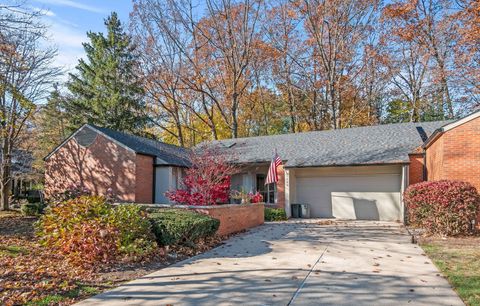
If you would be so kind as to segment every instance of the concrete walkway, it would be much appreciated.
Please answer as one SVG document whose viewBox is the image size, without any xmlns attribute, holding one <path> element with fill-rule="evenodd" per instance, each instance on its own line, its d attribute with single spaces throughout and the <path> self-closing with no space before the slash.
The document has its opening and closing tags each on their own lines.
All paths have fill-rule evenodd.
<svg viewBox="0 0 480 306">
<path fill-rule="evenodd" d="M 161 270 L 84 301 L 80 305 L 282 305 L 464 305 L 429 259 L 417 245 L 410 243 L 410 237 L 403 227 L 395 223 L 377 222 L 335 222 L 331 224 L 322 220 L 310 220 L 306 222 L 291 221 L 283 223 L 267 224 L 228 240 L 224 245 L 203 254 Z"/>
</svg>

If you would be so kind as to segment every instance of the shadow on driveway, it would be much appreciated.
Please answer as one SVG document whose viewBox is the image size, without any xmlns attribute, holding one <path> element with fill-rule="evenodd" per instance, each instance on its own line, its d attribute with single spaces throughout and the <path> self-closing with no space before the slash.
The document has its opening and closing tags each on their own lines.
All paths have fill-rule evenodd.
<svg viewBox="0 0 480 306">
<path fill-rule="evenodd" d="M 316 219 L 305 222 L 293 221 L 278 223 L 269 223 L 230 239 L 225 244 L 210 251 L 153 273 L 82 302 L 81 305 L 287 305 L 375 305 L 379 304 L 442 305 L 462 305 L 460 300 L 419 247 L 410 243 L 410 238 L 400 224 L 381 222 L 336 222 L 326 225 Z"/>
</svg>

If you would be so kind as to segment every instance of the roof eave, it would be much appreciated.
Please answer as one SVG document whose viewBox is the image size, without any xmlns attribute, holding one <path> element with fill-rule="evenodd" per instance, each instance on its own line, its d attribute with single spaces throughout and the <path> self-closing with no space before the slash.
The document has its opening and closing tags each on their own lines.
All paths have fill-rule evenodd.
<svg viewBox="0 0 480 306">
<path fill-rule="evenodd" d="M 448 131 L 466 123 L 477 118 L 480 118 L 480 110 L 477 111 L 463 118 L 457 120 L 453 122 L 447 124 L 435 130 L 430 137 L 426 140 L 422 146 L 425 150 L 426 149 L 436 140 L 444 133 Z"/>
<path fill-rule="evenodd" d="M 189 168 L 190 166 L 178 164 L 172 163 L 166 163 L 164 164 L 154 164 L 154 167 L 174 167 L 185 168 Z"/>
<path fill-rule="evenodd" d="M 445 132 L 444 128 L 442 127 L 443 128 L 436 129 L 427 139 L 422 146 L 422 147 L 424 150 L 426 149 L 435 141 Z"/>
<path fill-rule="evenodd" d="M 323 168 L 330 167 L 348 167 L 367 166 L 371 166 L 392 165 L 403 165 L 411 163 L 408 161 L 393 161 L 391 162 L 384 162 L 364 163 L 360 163 L 340 164 L 329 164 L 309 165 L 296 165 L 288 166 L 290 165 L 283 166 L 286 168 L 314 168 L 319 167 Z"/>
<path fill-rule="evenodd" d="M 83 125 L 73 132 L 64 140 L 51 151 L 43 158 L 43 161 L 46 161 L 57 151 L 72 138 L 81 130 L 86 126 L 89 124 L 83 124 Z"/>
</svg>

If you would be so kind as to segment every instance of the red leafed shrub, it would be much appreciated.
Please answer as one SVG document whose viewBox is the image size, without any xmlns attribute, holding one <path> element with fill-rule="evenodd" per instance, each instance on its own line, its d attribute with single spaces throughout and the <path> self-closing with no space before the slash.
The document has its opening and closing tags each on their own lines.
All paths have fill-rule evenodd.
<svg viewBox="0 0 480 306">
<path fill-rule="evenodd" d="M 182 188 L 177 190 L 169 191 L 165 193 L 166 197 L 175 203 L 189 205 L 214 205 L 222 203 L 227 203 L 229 199 L 230 187 L 230 177 L 237 172 L 236 167 L 227 161 L 225 157 L 219 153 L 214 147 L 197 152 L 192 153 L 190 157 L 191 167 L 186 170 L 182 183 Z"/>
<path fill-rule="evenodd" d="M 136 205 L 126 205 L 114 206 L 108 203 L 104 197 L 94 196 L 83 196 L 58 203 L 51 203 L 37 224 L 37 233 L 44 245 L 57 250 L 64 254 L 72 262 L 84 268 L 93 267 L 98 263 L 108 263 L 123 260 L 137 260 L 145 258 L 155 252 L 156 248 L 155 238 L 151 230 L 151 224 L 146 213 Z"/>
<path fill-rule="evenodd" d="M 470 183 L 457 181 L 443 180 L 439 181 L 424 182 L 412 185 L 408 187 L 404 194 L 404 201 L 406 205 L 408 214 L 408 220 L 410 224 L 426 229 L 429 233 L 434 234 L 447 235 L 451 236 L 468 234 L 472 232 L 472 220 L 476 220 L 480 205 L 480 196 L 476 189 Z"/>
<path fill-rule="evenodd" d="M 97 220 L 93 219 L 76 224 L 69 232 L 62 241 L 61 250 L 64 254 L 68 254 L 70 261 L 74 264 L 78 266 L 87 268 L 97 263 L 103 263 L 107 264 L 115 261 L 118 255 L 118 250 L 119 240 L 118 230 L 114 227 Z"/>
</svg>

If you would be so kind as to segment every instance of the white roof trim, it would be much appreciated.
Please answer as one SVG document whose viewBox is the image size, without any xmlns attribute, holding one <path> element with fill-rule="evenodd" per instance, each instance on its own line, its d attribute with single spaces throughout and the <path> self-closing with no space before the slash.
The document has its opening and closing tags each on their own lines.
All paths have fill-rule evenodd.
<svg viewBox="0 0 480 306">
<path fill-rule="evenodd" d="M 455 128 L 472 120 L 480 117 L 480 111 L 477 111 L 463 118 L 448 124 L 435 130 L 430 136 L 424 143 L 422 146 L 426 150 L 430 145 L 434 141 L 444 133 Z"/>
<path fill-rule="evenodd" d="M 455 128 L 470 121 L 479 117 L 480 117 L 480 111 L 478 111 L 474 113 L 461 119 L 449 124 L 448 124 L 441 128 L 442 131 L 445 132 Z"/>
<path fill-rule="evenodd" d="M 62 142 L 44 158 L 45 162 L 47 160 L 62 147 L 76 135 L 82 130 L 86 127 L 87 127 L 95 131 L 100 134 L 104 137 L 118 145 L 134 153 L 136 153 L 136 151 L 125 145 L 107 135 L 101 131 L 92 126 L 88 124 L 84 124 L 74 132 Z"/>
<path fill-rule="evenodd" d="M 56 152 L 66 143 L 72 138 L 81 130 L 87 125 L 85 124 L 84 124 L 69 136 L 57 146 L 46 156 L 44 158 L 45 162 L 48 159 Z"/>
<path fill-rule="evenodd" d="M 103 136 L 116 144 L 134 153 L 137 153 L 137 151 L 136 151 L 122 143 L 104 133 L 103 132 L 88 124 L 87 124 L 83 126 L 87 126 L 92 129 L 96 131 Z"/>
</svg>

